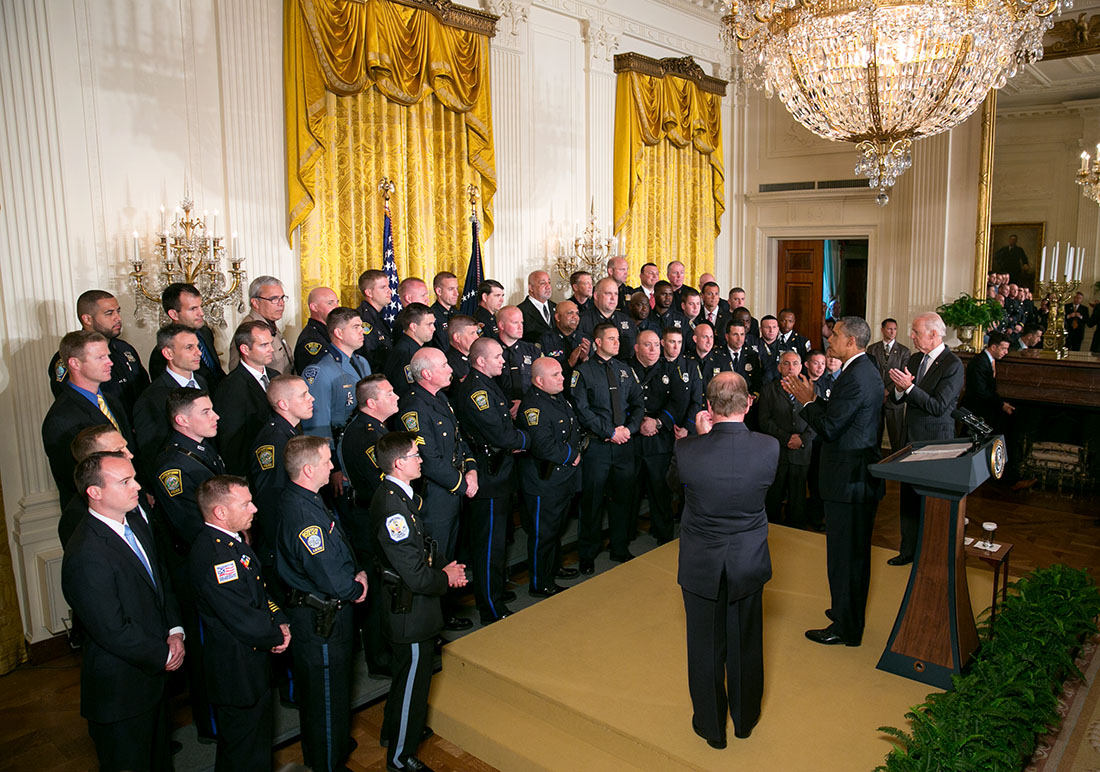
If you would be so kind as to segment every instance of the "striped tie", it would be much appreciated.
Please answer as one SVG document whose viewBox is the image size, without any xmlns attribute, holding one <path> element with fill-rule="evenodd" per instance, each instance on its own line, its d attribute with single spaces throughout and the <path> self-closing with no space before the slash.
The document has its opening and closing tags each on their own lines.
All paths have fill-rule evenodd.
<svg viewBox="0 0 1100 772">
<path fill-rule="evenodd" d="M 117 431 L 122 432 L 117 421 L 101 393 L 97 393 L 96 396 L 97 402 L 99 409 L 103 414 L 107 418 Z"/>
<path fill-rule="evenodd" d="M 149 561 L 143 552 L 139 547 L 136 536 L 128 522 L 124 522 L 124 535 L 125 539 L 144 567 L 155 587 L 156 583 Z"/>
</svg>

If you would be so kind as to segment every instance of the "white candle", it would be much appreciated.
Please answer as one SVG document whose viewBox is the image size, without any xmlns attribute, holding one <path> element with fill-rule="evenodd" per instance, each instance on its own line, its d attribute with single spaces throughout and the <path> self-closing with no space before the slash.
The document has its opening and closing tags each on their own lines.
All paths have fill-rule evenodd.
<svg viewBox="0 0 1100 772">
<path fill-rule="evenodd" d="M 1046 278 L 1046 251 L 1047 249 L 1045 245 L 1042 251 L 1042 255 L 1040 275 L 1040 281 L 1044 281 Z"/>
<path fill-rule="evenodd" d="M 1086 172 L 1088 167 L 1088 163 L 1090 158 L 1089 154 L 1086 152 L 1081 152 L 1081 163 L 1080 172 Z"/>
<path fill-rule="evenodd" d="M 160 212 L 161 218 L 160 223 L 162 232 L 165 232 L 166 228 L 166 210 L 164 205 L 160 205 Z"/>
<path fill-rule="evenodd" d="M 236 260 L 237 252 L 237 240 L 238 236 L 237 232 L 232 232 L 232 257 Z"/>
<path fill-rule="evenodd" d="M 1064 280 L 1069 281 L 1073 275 L 1073 269 L 1074 249 L 1069 242 L 1067 250 L 1067 256 L 1064 274 Z"/>
<path fill-rule="evenodd" d="M 1085 250 L 1082 248 L 1078 250 L 1077 261 L 1077 267 L 1076 280 L 1079 281 L 1082 279 L 1083 273 L 1084 258 Z"/>
<path fill-rule="evenodd" d="M 132 234 L 133 240 L 133 260 L 135 263 L 140 262 L 140 257 L 138 239 L 138 233 L 135 229 Z"/>
<path fill-rule="evenodd" d="M 1056 282 L 1058 271 L 1058 260 L 1059 256 L 1060 242 L 1057 242 L 1054 249 L 1053 256 L 1053 261 L 1051 273 L 1051 280 Z"/>
</svg>

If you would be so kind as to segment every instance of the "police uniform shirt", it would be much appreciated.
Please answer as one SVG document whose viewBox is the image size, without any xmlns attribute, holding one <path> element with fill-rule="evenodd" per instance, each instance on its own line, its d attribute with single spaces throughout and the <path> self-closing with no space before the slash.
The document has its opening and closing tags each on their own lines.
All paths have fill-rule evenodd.
<svg viewBox="0 0 1100 772">
<path fill-rule="evenodd" d="M 300 427 L 292 425 L 279 414 L 274 413 L 257 434 L 251 448 L 249 477 L 255 494 L 254 500 L 258 510 L 252 528 L 253 541 L 266 562 L 273 560 L 279 499 L 289 480 L 286 472 L 284 458 L 285 446 L 290 439 L 301 434 Z"/>
<path fill-rule="evenodd" d="M 614 324 L 619 332 L 620 345 L 619 354 L 616 358 L 624 362 L 628 361 L 632 355 L 638 332 L 637 327 L 629 315 L 619 310 L 614 311 L 611 316 L 605 317 L 594 305 L 589 312 L 581 316 L 578 328 L 584 336 L 594 340 L 594 331 L 596 326 L 605 321 Z"/>
<path fill-rule="evenodd" d="M 375 447 L 378 440 L 389 431 L 383 422 L 357 409 L 348 423 L 341 437 L 338 453 L 341 465 L 355 492 L 355 500 L 362 508 L 368 508 L 374 493 L 381 481 L 382 473 L 376 462 Z M 353 541 L 359 542 L 356 535 L 352 533 Z"/>
<path fill-rule="evenodd" d="M 506 397 L 510 400 L 520 400 L 531 384 L 531 373 L 533 362 L 540 357 L 541 353 L 535 344 L 523 340 L 519 340 L 509 346 L 502 345 L 504 361 L 504 370 L 497 380 Z"/>
<path fill-rule="evenodd" d="M 295 347 L 293 357 L 295 372 L 300 375 L 305 368 L 315 363 L 330 350 L 331 343 L 327 327 L 324 322 L 309 318 L 298 337 Z"/>
<path fill-rule="evenodd" d="M 720 372 L 722 372 L 722 361 L 721 352 L 725 350 L 725 346 L 712 348 L 705 356 L 700 357 L 697 352 L 693 353 L 691 358 L 698 366 L 704 392 L 711 379 Z"/>
<path fill-rule="evenodd" d="M 636 379 L 628 364 L 615 358 L 604 360 L 596 354 L 575 369 L 570 380 L 571 394 L 582 427 L 600 440 L 608 440 L 613 436 L 616 425 L 610 385 L 613 381 L 616 386 L 616 395 L 623 414 L 622 425 L 630 431 L 631 437 L 637 434 L 644 416 L 644 404 L 642 394 Z"/>
<path fill-rule="evenodd" d="M 579 301 L 577 297 L 574 295 L 568 299 L 576 305 L 579 313 L 583 313 L 585 312 L 594 305 L 593 298 L 591 295 L 583 302 Z"/>
<path fill-rule="evenodd" d="M 673 308 L 676 309 L 680 308 L 682 303 L 685 290 L 694 290 L 694 288 L 685 283 L 678 288 L 673 290 Z"/>
<path fill-rule="evenodd" d="M 814 391 L 817 396 L 826 401 L 830 398 L 832 389 L 835 385 L 836 379 L 832 373 L 826 371 L 818 380 L 814 382 Z"/>
<path fill-rule="evenodd" d="M 305 369 L 302 375 L 314 400 L 313 416 L 302 421 L 303 434 L 330 438 L 335 461 L 335 442 L 356 406 L 355 388 L 358 381 L 371 373 L 371 365 L 358 353 L 353 354 L 350 358 L 333 345 L 327 355 Z"/>
<path fill-rule="evenodd" d="M 465 495 L 466 490 L 465 471 L 478 468 L 466 444 L 459 435 L 458 422 L 447 396 L 441 391 L 433 395 L 416 383 L 408 394 L 400 398 L 398 413 L 400 424 L 405 430 L 417 433 L 421 440 L 422 478 L 457 496 Z"/>
<path fill-rule="evenodd" d="M 553 358 L 561 365 L 567 387 L 571 377 L 572 370 L 568 361 L 573 352 L 586 338 L 580 331 L 579 327 L 567 336 L 555 325 L 552 331 L 542 336 L 540 343 L 541 355 Z"/>
<path fill-rule="evenodd" d="M 363 322 L 364 344 L 356 353 L 368 361 L 373 372 L 383 372 L 389 351 L 392 347 L 392 333 L 389 325 L 378 311 L 368 301 L 364 300 L 357 309 Z M 335 347 L 330 347 L 330 353 Z"/>
<path fill-rule="evenodd" d="M 778 378 L 778 368 L 779 358 L 782 351 L 778 338 L 771 345 L 761 338 L 755 338 L 750 342 L 747 338 L 744 347 L 749 348 L 757 353 L 763 370 L 761 386 Z"/>
<path fill-rule="evenodd" d="M 519 460 L 521 487 L 526 494 L 545 495 L 565 492 L 570 497 L 573 492 L 568 483 L 581 467 L 573 465 L 582 452 L 586 444 L 582 428 L 570 403 L 563 394 L 551 395 L 537 387 L 532 387 L 522 400 L 516 420 L 528 434 L 530 442 L 530 452 L 521 455 Z"/>
<path fill-rule="evenodd" d="M 807 355 L 811 348 L 810 340 L 793 330 L 785 335 L 781 333 L 777 339 L 780 352 L 787 351 L 796 351 L 803 359 Z"/>
<path fill-rule="evenodd" d="M 447 360 L 452 369 L 452 382 L 448 389 L 448 393 L 459 382 L 466 376 L 470 369 L 469 360 L 468 355 L 461 352 L 456 348 L 452 347 L 446 351 Z"/>
<path fill-rule="evenodd" d="M 635 356 L 630 365 L 642 393 L 645 417 L 655 419 L 658 424 L 657 434 L 653 436 L 645 436 L 639 432 L 636 438 L 639 454 L 644 455 L 667 453 L 672 452 L 673 433 L 676 417 L 671 411 L 674 385 L 668 364 L 664 358 L 660 358 L 652 365 L 646 368 Z"/>
<path fill-rule="evenodd" d="M 691 328 L 687 317 L 682 312 L 677 311 L 675 305 L 662 315 L 655 312 L 651 313 L 650 318 L 654 320 L 660 327 L 657 331 L 659 335 L 666 329 L 673 329 L 681 331 L 685 338 L 689 337 Z"/>
<path fill-rule="evenodd" d="M 101 384 L 102 392 L 118 399 L 126 410 L 127 416 L 131 416 L 134 405 L 143 391 L 150 383 L 150 377 L 142 365 L 136 349 L 118 336 L 107 340 L 112 366 L 109 380 Z M 49 370 L 51 390 L 55 399 L 68 380 L 67 364 L 61 361 L 60 352 L 56 352 L 51 360 Z"/>
<path fill-rule="evenodd" d="M 676 426 L 695 434 L 695 417 L 705 406 L 703 378 L 697 361 L 682 354 L 673 360 L 663 359 L 670 379 L 670 393 L 668 409 Z"/>
<path fill-rule="evenodd" d="M 757 352 L 746 343 L 736 354 L 736 364 L 733 360 L 735 355 L 733 351 L 724 345 L 712 351 L 714 365 L 721 371 L 735 371 L 745 379 L 748 390 L 754 397 L 758 395 L 764 383 L 763 378 L 764 367 Z M 708 384 L 710 379 L 704 378 Z"/>
<path fill-rule="evenodd" d="M 357 572 L 353 551 L 342 528 L 325 506 L 319 494 L 310 491 L 291 481 L 287 486 L 280 503 L 276 564 L 278 575 L 291 588 L 326 599 L 349 601 L 357 599 L 362 595 L 362 586 L 354 578 Z"/>
<path fill-rule="evenodd" d="M 617 310 L 627 313 L 629 306 L 629 298 L 637 290 L 624 283 L 618 287 L 619 295 L 619 300 Z M 595 311 L 594 302 L 588 306 L 593 311 Z"/>
<path fill-rule="evenodd" d="M 512 451 L 528 449 L 530 441 L 526 433 L 516 428 L 509 411 L 509 401 L 496 380 L 473 368 L 463 382 L 456 387 L 452 394 L 452 399 L 463 435 L 467 438 L 479 469 L 477 498 L 493 498 L 509 494 L 512 489 L 511 481 L 513 466 Z"/>
<path fill-rule="evenodd" d="M 225 473 L 225 466 L 220 456 L 207 440 L 199 443 L 177 431 L 173 431 L 163 452 L 158 456 L 155 466 L 156 480 L 153 485 L 153 490 L 159 510 L 164 514 L 178 540 L 176 545 L 184 555 L 203 527 L 203 520 L 197 504 L 197 490 L 200 484 L 211 477 Z"/>
<path fill-rule="evenodd" d="M 647 317 L 641 320 L 633 320 L 636 328 L 639 333 L 642 331 L 651 331 L 660 336 L 663 327 L 660 318 L 652 311 Z"/>
<path fill-rule="evenodd" d="M 474 314 L 474 318 L 478 324 L 479 335 L 482 337 L 489 337 L 497 340 L 499 336 L 499 330 L 494 315 L 482 306 L 478 306 Z"/>
<path fill-rule="evenodd" d="M 445 352 L 449 350 L 450 346 L 448 327 L 450 319 L 455 315 L 456 311 L 455 307 L 445 308 L 438 300 L 429 307 L 435 318 L 435 332 L 432 341 L 428 344 Z"/>
<path fill-rule="evenodd" d="M 412 358 L 422 345 L 409 335 L 402 333 L 397 338 L 393 347 L 388 354 L 384 371 L 388 381 L 399 396 L 406 394 L 414 381 L 411 370 L 409 366 Z"/>
</svg>

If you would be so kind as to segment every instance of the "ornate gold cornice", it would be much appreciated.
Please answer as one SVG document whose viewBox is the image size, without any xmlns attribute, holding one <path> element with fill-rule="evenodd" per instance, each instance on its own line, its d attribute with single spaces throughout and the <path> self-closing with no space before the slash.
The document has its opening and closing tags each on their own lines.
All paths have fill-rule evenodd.
<svg viewBox="0 0 1100 772">
<path fill-rule="evenodd" d="M 414 8 L 428 11 L 437 17 L 443 24 L 490 37 L 494 37 L 496 32 L 496 26 L 499 16 L 483 11 L 455 4 L 449 0 L 390 0 L 388 1 Z"/>
<path fill-rule="evenodd" d="M 655 59 L 633 52 L 614 55 L 614 73 L 633 71 L 660 78 L 670 75 L 694 82 L 702 91 L 724 96 L 726 92 L 727 81 L 713 76 L 706 75 L 701 66 L 691 57 Z"/>
<path fill-rule="evenodd" d="M 1076 19 L 1064 19 L 1055 23 L 1051 29 L 1044 35 L 1044 60 L 1096 54 L 1100 53 L 1100 14 L 1095 14 L 1086 20 L 1086 12 L 1077 14 Z"/>
</svg>

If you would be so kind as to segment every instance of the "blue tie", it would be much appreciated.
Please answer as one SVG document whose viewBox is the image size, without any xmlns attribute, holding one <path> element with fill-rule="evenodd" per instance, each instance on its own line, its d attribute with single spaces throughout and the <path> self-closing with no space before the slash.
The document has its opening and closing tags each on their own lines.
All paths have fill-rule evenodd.
<svg viewBox="0 0 1100 772">
<path fill-rule="evenodd" d="M 197 335 L 202 362 L 209 369 L 214 370 L 214 364 L 213 359 L 202 337 Z"/>
<path fill-rule="evenodd" d="M 147 558 L 144 553 L 139 547 L 136 536 L 133 531 L 128 522 L 124 522 L 124 536 L 126 540 L 143 565 L 155 587 L 156 584 L 152 570 Z"/>
</svg>

